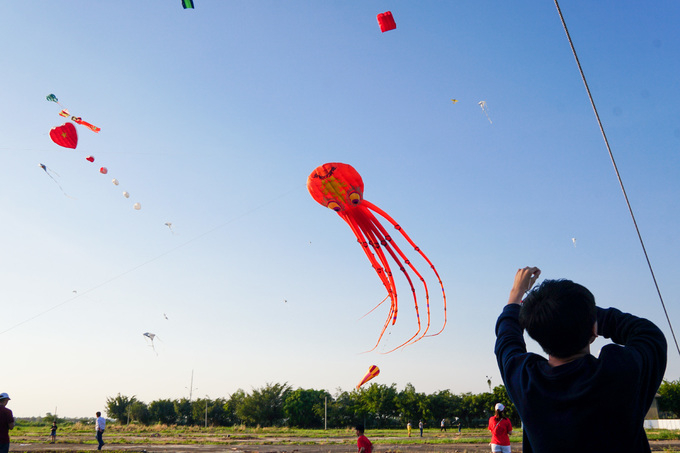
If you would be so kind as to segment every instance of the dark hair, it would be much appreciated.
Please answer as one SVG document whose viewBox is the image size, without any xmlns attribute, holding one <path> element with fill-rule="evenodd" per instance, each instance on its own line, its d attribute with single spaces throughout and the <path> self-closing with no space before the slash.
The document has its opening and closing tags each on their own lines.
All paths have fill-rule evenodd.
<svg viewBox="0 0 680 453">
<path fill-rule="evenodd" d="M 355 426 L 356 431 L 363 433 L 364 433 L 365 429 L 363 424 L 359 424 Z"/>
<path fill-rule="evenodd" d="M 96 416 L 99 416 L 97 417 L 101 416 L 101 412 L 97 411 L 96 414 Z"/>
<path fill-rule="evenodd" d="M 496 410 L 495 409 L 495 413 L 494 418 L 498 421 L 508 417 L 505 417 L 504 411 Z"/>
<path fill-rule="evenodd" d="M 568 280 L 547 280 L 526 295 L 520 311 L 519 322 L 521 327 L 527 330 L 530 336 L 539 343 L 545 352 L 555 357 L 564 358 L 574 355 L 588 345 L 593 334 L 592 328 L 596 320 L 596 309 L 594 297 L 590 291 L 583 286 Z"/>
</svg>

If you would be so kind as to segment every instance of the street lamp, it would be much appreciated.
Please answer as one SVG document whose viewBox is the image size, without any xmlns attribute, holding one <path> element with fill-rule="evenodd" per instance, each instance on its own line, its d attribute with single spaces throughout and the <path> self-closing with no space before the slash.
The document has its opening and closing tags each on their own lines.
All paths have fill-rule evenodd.
<svg viewBox="0 0 680 453">
<path fill-rule="evenodd" d="M 207 428 L 208 424 L 208 403 L 209 397 L 210 396 L 206 395 L 205 406 L 205 428 Z"/>
</svg>

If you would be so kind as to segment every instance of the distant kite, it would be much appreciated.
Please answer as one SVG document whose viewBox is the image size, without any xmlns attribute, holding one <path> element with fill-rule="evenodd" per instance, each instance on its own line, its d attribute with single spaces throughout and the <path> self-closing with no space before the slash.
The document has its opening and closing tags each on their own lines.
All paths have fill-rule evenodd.
<svg viewBox="0 0 680 453">
<path fill-rule="evenodd" d="M 489 116 L 487 107 L 485 101 L 480 101 L 478 104 L 481 108 L 484 113 L 491 124 L 492 124 L 492 121 Z"/>
<path fill-rule="evenodd" d="M 71 120 L 77 124 L 82 125 L 97 133 L 101 131 L 101 128 L 100 128 L 82 120 L 82 118 L 73 116 L 69 113 L 67 109 L 63 109 L 59 114 L 60 116 L 65 117 L 71 117 Z"/>
<path fill-rule="evenodd" d="M 156 336 L 155 334 L 148 332 L 146 332 L 142 335 L 150 339 L 150 345 L 156 354 L 157 355 L 158 355 L 155 349 L 154 344 L 154 339 Z"/>
<path fill-rule="evenodd" d="M 57 97 L 53 94 L 50 94 L 46 96 L 46 100 L 52 102 L 54 102 L 61 106 L 61 105 L 59 102 Z"/>
<path fill-rule="evenodd" d="M 50 137 L 54 143 L 65 148 L 76 149 L 78 141 L 78 137 L 77 132 L 75 126 L 71 123 L 67 122 L 61 126 L 57 126 L 52 128 L 49 133 Z"/>
<path fill-rule="evenodd" d="M 451 99 L 452 103 L 454 103 L 454 104 L 458 102 L 458 100 L 456 99 Z"/>
<path fill-rule="evenodd" d="M 191 9 L 195 8 L 194 7 L 194 5 L 193 0 L 182 0 L 182 5 L 184 9 L 190 8 Z"/>
<path fill-rule="evenodd" d="M 373 365 L 371 366 L 370 366 L 368 371 L 362 379 L 357 385 L 356 387 L 358 390 L 361 386 L 369 381 L 379 375 L 380 371 L 380 370 L 377 366 Z"/>
<path fill-rule="evenodd" d="M 386 11 L 388 12 L 381 13 L 377 15 L 377 20 L 379 24 L 380 28 L 383 33 L 390 30 L 396 29 L 396 24 L 391 11 Z"/>
<path fill-rule="evenodd" d="M 58 114 L 63 117 L 70 117 L 71 120 L 77 124 L 82 125 L 97 133 L 101 130 L 100 128 L 82 120 L 80 117 L 72 116 L 66 108 L 63 108 L 64 106 L 60 104 L 57 97 L 53 93 L 46 96 L 46 101 L 54 102 L 61 106 L 62 108 L 61 112 Z"/>
<path fill-rule="evenodd" d="M 417 316 L 418 330 L 412 337 L 389 352 L 420 340 L 427 335 L 430 325 L 429 291 L 425 280 L 374 215 L 374 211 L 390 223 L 428 264 L 434 273 L 441 287 L 444 306 L 444 322 L 440 331 L 429 336 L 435 336 L 442 332 L 446 324 L 446 298 L 442 281 L 436 269 L 429 259 L 394 220 L 385 212 L 363 198 L 364 185 L 361 177 L 352 166 L 342 163 L 326 163 L 314 169 L 307 179 L 307 187 L 310 194 L 318 203 L 335 211 L 349 225 L 388 293 L 383 302 L 389 298 L 391 303 L 387 319 L 375 345 L 370 351 L 374 350 L 378 345 L 390 323 L 394 326 L 396 322 L 398 309 L 396 284 L 385 251 L 389 254 L 405 277 L 412 291 Z M 422 333 L 416 293 L 411 277 L 404 266 L 405 263 L 423 284 L 425 294 L 427 311 L 427 325 Z"/>
<path fill-rule="evenodd" d="M 572 242 L 574 246 L 575 248 L 576 246 L 576 238 L 572 238 Z"/>
<path fill-rule="evenodd" d="M 60 176 L 55 172 L 50 169 L 45 165 L 41 163 L 39 165 L 44 171 L 57 185 L 65 196 L 72 198 L 64 191 L 62 187 L 52 174 L 56 175 L 58 177 Z"/>
</svg>

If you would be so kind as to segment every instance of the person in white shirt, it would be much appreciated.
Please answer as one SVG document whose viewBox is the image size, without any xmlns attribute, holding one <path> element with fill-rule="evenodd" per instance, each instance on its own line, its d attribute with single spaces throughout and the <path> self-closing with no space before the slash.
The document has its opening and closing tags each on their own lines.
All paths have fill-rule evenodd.
<svg viewBox="0 0 680 453">
<path fill-rule="evenodd" d="M 104 444 L 103 439 L 103 434 L 105 429 L 106 423 L 105 418 L 101 416 L 101 412 L 97 411 L 96 414 L 96 420 L 95 424 L 96 432 L 96 438 L 98 442 L 98 450 L 101 450 Z"/>
</svg>

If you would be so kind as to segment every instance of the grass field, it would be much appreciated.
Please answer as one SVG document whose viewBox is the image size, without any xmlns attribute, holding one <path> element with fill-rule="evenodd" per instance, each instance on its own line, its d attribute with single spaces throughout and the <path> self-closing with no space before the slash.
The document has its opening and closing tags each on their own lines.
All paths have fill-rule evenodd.
<svg viewBox="0 0 680 453">
<path fill-rule="evenodd" d="M 158 425 L 147 426 L 131 425 L 126 426 L 109 423 L 105 433 L 106 451 L 143 451 L 147 448 L 169 451 L 182 451 L 181 446 L 211 446 L 220 447 L 219 451 L 229 450 L 238 451 L 264 451 L 263 446 L 285 446 L 288 450 L 274 449 L 269 451 L 355 451 L 356 437 L 353 429 L 306 430 L 289 428 L 231 427 L 193 427 Z M 489 433 L 484 429 L 463 429 L 460 435 L 456 429 L 443 432 L 435 429 L 425 430 L 422 439 L 417 429 L 413 430 L 412 437 L 407 436 L 406 430 L 368 430 L 367 434 L 374 444 L 376 451 L 391 453 L 413 451 L 433 452 L 444 451 L 488 451 Z M 93 425 L 80 423 L 59 425 L 56 445 L 50 447 L 50 425 L 19 423 L 11 433 L 13 451 L 81 451 L 94 449 L 96 444 Z M 680 441 L 680 431 L 658 430 L 649 430 L 647 434 L 650 441 Z M 516 429 L 511 437 L 514 451 L 521 451 L 522 430 Z M 674 452 L 680 450 L 669 446 L 659 446 L 655 451 Z M 131 450 L 135 445 L 140 447 L 136 450 Z M 63 449 L 68 445 L 74 449 Z"/>
</svg>

